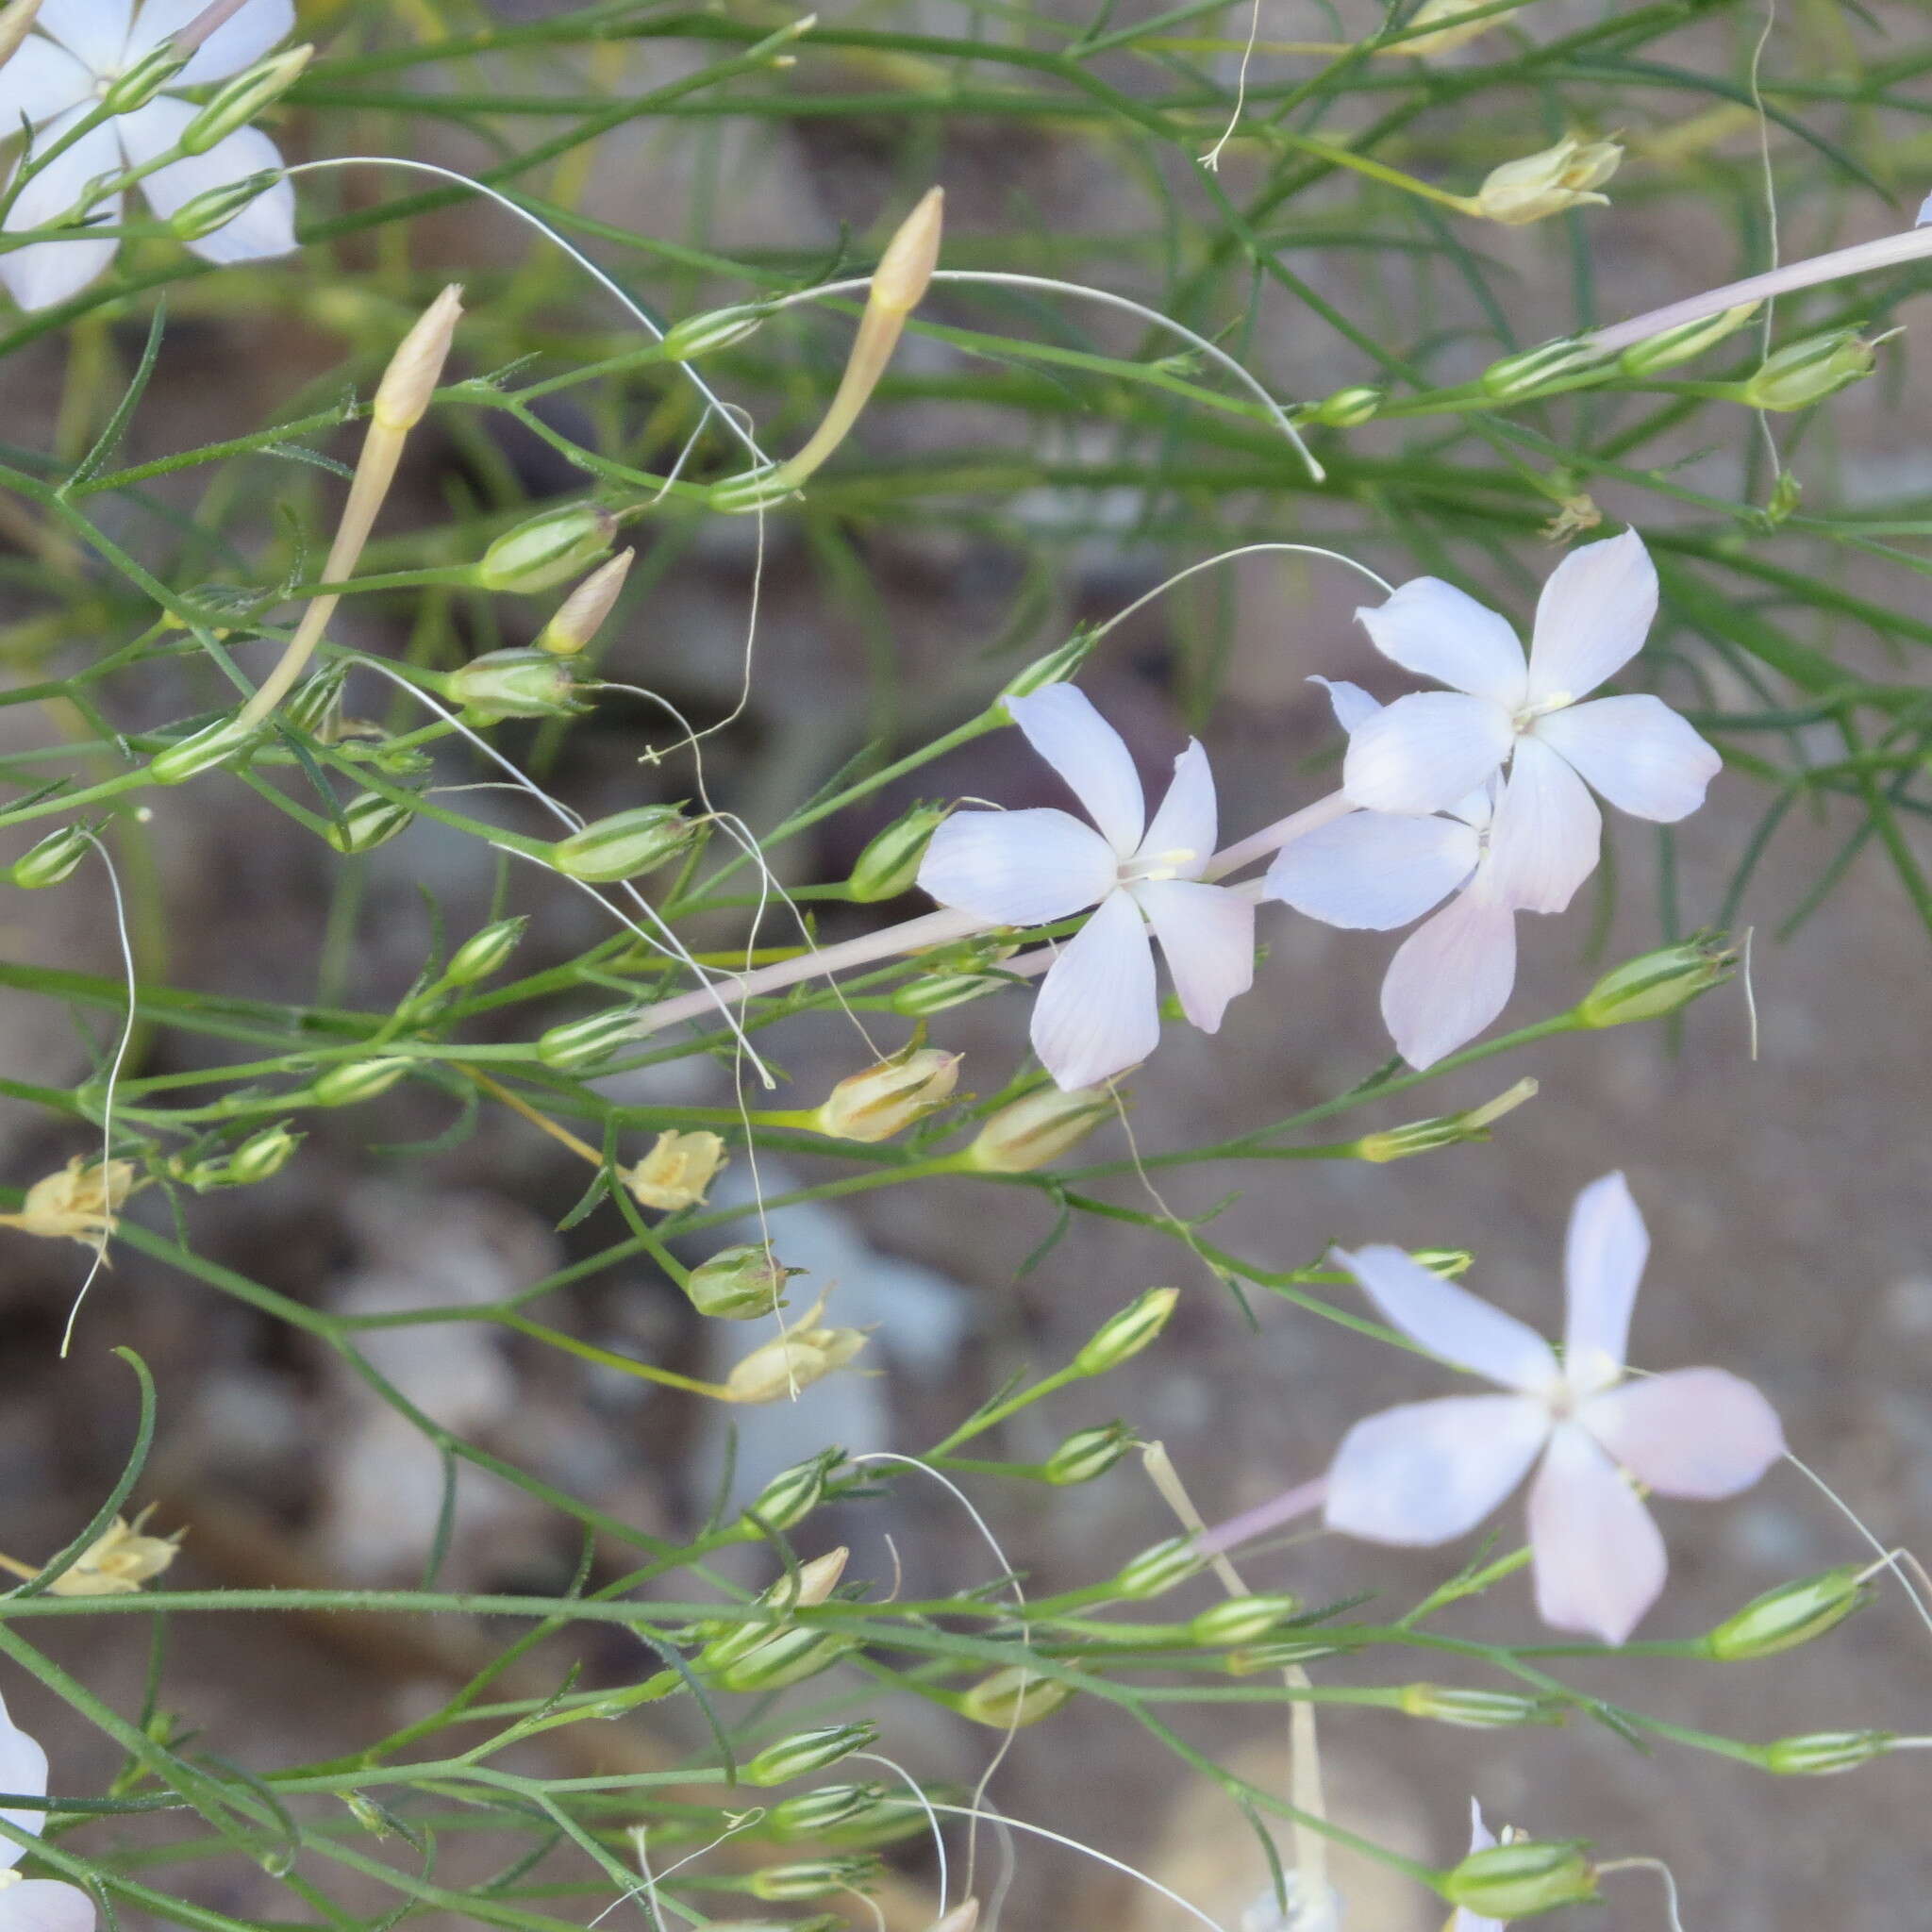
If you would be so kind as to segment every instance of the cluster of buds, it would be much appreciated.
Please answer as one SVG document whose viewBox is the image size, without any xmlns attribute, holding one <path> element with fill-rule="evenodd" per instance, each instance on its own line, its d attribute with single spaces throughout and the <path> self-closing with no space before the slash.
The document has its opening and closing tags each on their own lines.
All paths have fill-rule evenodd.
<svg viewBox="0 0 1932 1932">
<path fill-rule="evenodd" d="M 125 1159 L 94 1160 L 76 1155 L 63 1168 L 36 1181 L 28 1190 L 19 1211 L 0 1216 L 0 1224 L 42 1238 L 73 1240 L 89 1248 L 98 1249 L 114 1234 L 120 1211 L 136 1185 L 136 1165 Z"/>
<path fill-rule="evenodd" d="M 758 1346 L 734 1365 L 724 1381 L 723 1399 L 735 1403 L 760 1404 L 790 1398 L 853 1360 L 867 1344 L 867 1333 L 858 1329 L 824 1325 L 820 1322 L 828 1297 L 823 1294 L 796 1325 L 772 1341 Z"/>
<path fill-rule="evenodd" d="M 703 1203 L 709 1185 L 728 1161 L 724 1141 L 712 1131 L 661 1131 L 649 1153 L 627 1170 L 620 1170 L 619 1178 L 641 1207 L 672 1213 Z"/>
</svg>

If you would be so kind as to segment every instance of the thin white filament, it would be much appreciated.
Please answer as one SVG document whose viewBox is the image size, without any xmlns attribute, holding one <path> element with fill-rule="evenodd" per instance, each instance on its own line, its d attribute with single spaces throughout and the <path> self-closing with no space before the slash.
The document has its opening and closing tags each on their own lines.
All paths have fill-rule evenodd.
<svg viewBox="0 0 1932 1932">
<path fill-rule="evenodd" d="M 1599 1874 L 1606 1875 L 1624 1871 L 1653 1871 L 1660 1877 L 1665 1890 L 1666 1910 L 1671 1932 L 1686 1932 L 1679 1914 L 1679 1896 L 1674 1877 L 1669 1867 L 1662 1859 L 1645 1856 L 1632 1856 L 1606 1862 L 1596 1868 Z"/>
<path fill-rule="evenodd" d="M 1919 1589 L 1907 1574 L 1902 1559 L 1910 1554 L 1890 1549 L 1868 1526 L 1854 1509 L 1825 1480 L 1821 1474 L 1787 1448 L 1784 1458 L 1811 1482 L 1846 1518 L 1880 1558 L 1880 1566 L 1889 1569 L 1899 1580 L 1923 1623 L 1932 1632 L 1932 1612 Z"/>
<path fill-rule="evenodd" d="M 1257 42 L 1261 15 L 1261 0 L 1254 0 L 1246 42 L 1242 50 L 1238 69 L 1236 95 L 1227 124 L 1210 150 L 1199 158 L 1200 163 L 1210 172 L 1218 172 L 1222 154 L 1237 131 L 1245 108 L 1247 79 Z"/>
<path fill-rule="evenodd" d="M 943 1920 L 949 1907 L 949 1871 L 947 1851 L 942 1830 L 930 1799 L 916 1778 L 894 1759 L 876 1752 L 857 1753 L 855 1760 L 877 1763 L 893 1772 L 908 1787 L 925 1812 L 932 1835 L 938 1875 L 939 1903 L 937 1916 Z"/>
</svg>

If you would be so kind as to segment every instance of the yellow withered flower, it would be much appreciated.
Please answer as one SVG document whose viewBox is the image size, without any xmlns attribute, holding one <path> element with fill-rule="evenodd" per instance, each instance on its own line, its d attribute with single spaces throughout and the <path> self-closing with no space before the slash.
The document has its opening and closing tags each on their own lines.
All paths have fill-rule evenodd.
<svg viewBox="0 0 1932 1932">
<path fill-rule="evenodd" d="M 63 1168 L 32 1184 L 18 1213 L 0 1214 L 0 1224 L 47 1239 L 67 1238 L 96 1249 L 115 1231 L 119 1212 L 133 1189 L 137 1170 L 132 1162 L 118 1159 L 101 1163 L 77 1155 Z"/>
<path fill-rule="evenodd" d="M 713 1132 L 668 1130 L 659 1134 L 650 1152 L 621 1175 L 632 1195 L 642 1207 L 662 1211 L 674 1211 L 703 1203 L 708 1186 L 729 1160 L 723 1139 Z"/>
</svg>

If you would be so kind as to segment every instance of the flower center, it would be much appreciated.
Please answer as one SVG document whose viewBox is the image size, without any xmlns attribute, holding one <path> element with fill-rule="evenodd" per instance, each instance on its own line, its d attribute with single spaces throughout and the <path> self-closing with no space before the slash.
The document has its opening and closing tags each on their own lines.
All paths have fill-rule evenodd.
<svg viewBox="0 0 1932 1932">
<path fill-rule="evenodd" d="M 1124 885 L 1144 882 L 1165 882 L 1180 876 L 1183 869 L 1200 856 L 1191 848 L 1174 848 L 1158 853 L 1139 855 L 1123 862 L 1119 874 L 1120 883 Z"/>
<path fill-rule="evenodd" d="M 1574 695 L 1567 691 L 1556 691 L 1541 698 L 1525 703 L 1512 714 L 1512 725 L 1519 735 L 1530 729 L 1540 718 L 1569 707 L 1575 702 Z"/>
</svg>

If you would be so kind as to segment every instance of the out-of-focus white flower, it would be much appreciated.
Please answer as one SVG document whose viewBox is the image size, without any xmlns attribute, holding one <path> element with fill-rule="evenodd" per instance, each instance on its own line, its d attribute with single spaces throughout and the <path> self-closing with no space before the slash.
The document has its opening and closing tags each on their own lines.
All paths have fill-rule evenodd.
<svg viewBox="0 0 1932 1932">
<path fill-rule="evenodd" d="M 1201 877 L 1214 852 L 1217 833 L 1216 793 L 1205 750 L 1193 740 L 1175 760 L 1173 782 L 1150 824 L 1138 774 L 1125 744 L 1079 691 L 1064 683 L 1006 701 L 1009 713 L 1033 746 L 1069 786 L 1092 820 L 1092 826 L 1056 808 L 956 812 L 936 829 L 920 870 L 919 885 L 941 904 L 1001 924 L 1040 926 L 1094 908 L 1045 975 L 1032 1015 L 1031 1041 L 1041 1060 L 1063 1091 L 1095 1085 L 1145 1058 L 1158 1043 L 1159 1017 L 1149 926 L 1159 941 L 1185 1014 L 1202 1031 L 1216 1032 L 1227 1003 L 1253 983 L 1253 903 Z"/>
<path fill-rule="evenodd" d="M 1506 1922 L 1480 1915 L 1464 1907 L 1457 1907 L 1447 1932 L 1504 1932 Z M 1497 1836 L 1489 1830 L 1483 1818 L 1479 1801 L 1473 1797 L 1471 1801 L 1471 1838 L 1469 1852 L 1473 1854 L 1492 1848 L 1498 1843 Z"/>
<path fill-rule="evenodd" d="M 203 12 L 207 0 L 147 0 L 135 18 L 132 0 L 43 0 L 33 33 L 0 72 L 0 129 L 32 125 L 34 151 L 43 152 L 89 118 L 114 81 Z M 200 109 L 189 101 L 160 92 L 134 110 L 103 122 L 75 142 L 28 180 L 3 225 L 9 233 L 35 228 L 63 216 L 92 180 L 146 165 L 173 150 Z M 243 126 L 202 153 L 180 156 L 143 177 L 140 189 L 162 222 L 198 196 L 281 168 L 282 158 L 268 136 Z M 105 269 L 119 244 L 113 238 L 81 238 L 33 244 L 0 257 L 0 278 L 23 308 L 38 309 L 72 297 Z M 293 0 L 246 0 L 235 14 L 212 32 L 169 86 L 187 89 L 227 78 L 253 65 L 286 37 L 294 24 Z M 206 259 L 225 263 L 279 256 L 295 247 L 293 187 L 279 178 L 216 230 L 186 244 Z M 118 225 L 125 197 L 115 192 L 93 206 L 103 225 Z"/>
<path fill-rule="evenodd" d="M 92 1900 L 77 1887 L 58 1880 L 20 1879 L 13 1870 L 26 1848 L 11 1840 L 0 1840 L 0 1932 L 92 1932 L 97 1919 Z M 48 1788 L 48 1762 L 42 1747 L 15 1725 L 0 1701 L 0 1788 L 21 1796 L 44 1796 Z M 36 1835 L 42 1833 L 46 1814 L 38 1808 L 0 1811 L 10 1826 Z"/>
<path fill-rule="evenodd" d="M 1508 1393 L 1449 1398 L 1398 1407 L 1358 1422 L 1344 1437 L 1329 1474 L 1324 1514 L 1329 1526 L 1371 1541 L 1429 1546 L 1466 1533 L 1511 1493 L 1541 1456 L 1528 1510 L 1538 1610 L 1551 1625 L 1621 1644 L 1663 1589 L 1667 1551 L 1636 1485 L 1674 1497 L 1722 1499 L 1747 1490 L 1784 1451 L 1780 1422 L 1759 1390 L 1721 1369 L 1699 1367 L 1626 1381 L 1624 1362 L 1631 1311 L 1649 1244 L 1646 1229 L 1621 1173 L 1586 1187 L 1573 1208 L 1565 1256 L 1567 1315 L 1562 1358 L 1529 1327 L 1421 1267 L 1392 1245 L 1336 1254 L 1385 1319 L 1430 1354 L 1499 1385 Z"/>
<path fill-rule="evenodd" d="M 1528 660 L 1507 620 L 1438 578 L 1414 578 L 1379 607 L 1357 612 L 1377 648 L 1398 664 L 1453 688 L 1403 696 L 1353 728 L 1342 785 L 1353 804 L 1376 811 L 1415 815 L 1448 810 L 1507 766 L 1490 843 L 1498 892 L 1518 909 L 1560 912 L 1598 861 L 1602 820 L 1591 789 L 1621 809 L 1651 821 L 1674 823 L 1697 808 L 1723 761 L 1692 727 L 1653 694 L 1627 694 L 1581 702 L 1641 650 L 1658 604 L 1657 574 L 1641 538 L 1630 533 L 1574 551 L 1551 575 L 1541 592 Z"/>
<path fill-rule="evenodd" d="M 1280 850 L 1268 874 L 1263 895 L 1338 927 L 1384 931 L 1407 924 L 1450 899 L 1396 951 L 1383 981 L 1380 1010 L 1398 1049 L 1410 1065 L 1424 1069 L 1481 1033 L 1500 1014 L 1512 990 L 1516 967 L 1515 913 L 1501 891 L 1491 848 L 1496 779 L 1492 776 L 1441 815 L 1409 815 L 1360 809 L 1303 835 Z M 1354 684 L 1316 679 L 1327 688 L 1338 720 L 1351 734 L 1383 708 Z"/>
</svg>

